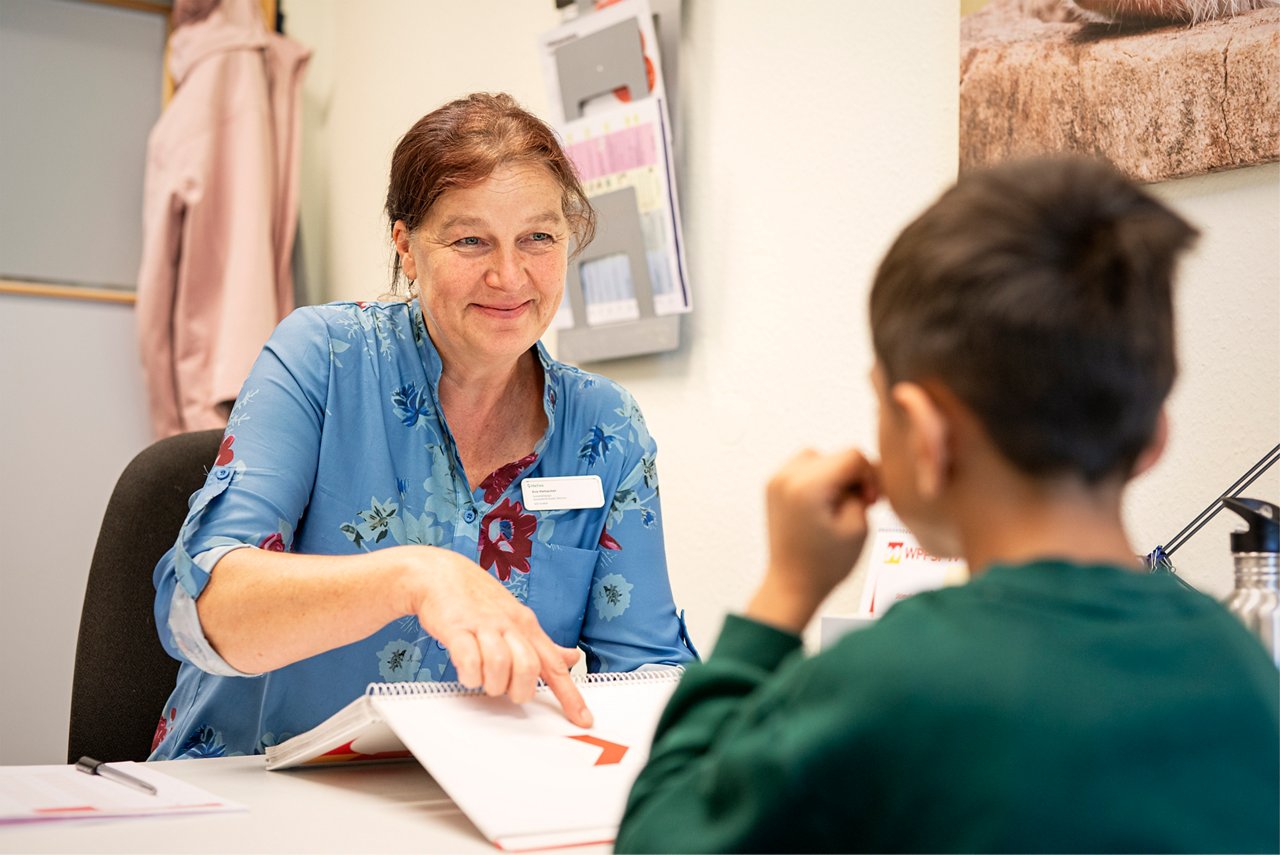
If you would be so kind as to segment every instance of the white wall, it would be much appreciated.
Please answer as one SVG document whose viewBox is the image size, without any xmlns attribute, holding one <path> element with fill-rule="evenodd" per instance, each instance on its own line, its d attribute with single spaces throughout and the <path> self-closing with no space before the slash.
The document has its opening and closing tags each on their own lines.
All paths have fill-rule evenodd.
<svg viewBox="0 0 1280 855">
<path fill-rule="evenodd" d="M 0 294 L 0 516 L 6 532 L 0 552 L 0 683 L 6 699 L 0 705 L 0 764 L 65 762 L 74 654 L 88 570 L 104 509 L 119 473 L 150 440 L 145 394 L 138 362 L 132 306 Z"/>
<path fill-rule="evenodd" d="M 708 653 L 726 610 L 741 607 L 763 571 L 766 547 L 761 489 L 770 472 L 805 444 L 827 450 L 874 441 L 875 398 L 866 379 L 871 363 L 865 308 L 872 270 L 898 230 L 954 178 L 957 146 L 958 17 L 953 4 L 858 4 L 838 2 L 780 3 L 690 2 L 680 80 L 684 142 L 681 194 L 695 311 L 682 331 L 687 342 L 677 356 L 592 366 L 623 382 L 638 397 L 659 441 L 670 572 L 696 643 Z M 830 608 L 853 611 L 856 591 L 835 594 Z"/>
<path fill-rule="evenodd" d="M 1164 460 L 1147 476 L 1138 481 L 1128 497 L 1127 516 L 1136 545 L 1146 550 L 1169 541 L 1280 440 L 1280 166 L 1275 163 L 1153 185 L 1154 192 L 1196 225 L 1202 233 L 1198 246 L 1182 269 L 1177 298 L 1180 374 L 1169 403 L 1171 437 Z M 1228 537 L 1240 519 L 1224 510 L 1171 557 L 1180 574 L 1196 586 L 1221 598 L 1233 585 Z M 1243 494 L 1280 503 L 1280 464 L 1257 479 Z"/>
</svg>

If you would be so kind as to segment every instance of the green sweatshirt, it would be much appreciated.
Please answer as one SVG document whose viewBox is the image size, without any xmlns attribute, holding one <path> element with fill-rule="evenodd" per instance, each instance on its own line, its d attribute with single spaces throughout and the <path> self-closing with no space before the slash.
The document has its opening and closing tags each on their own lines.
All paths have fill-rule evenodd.
<svg viewBox="0 0 1280 855">
<path fill-rule="evenodd" d="M 1258 643 L 1219 604 L 1163 575 L 1140 574 L 1114 567 L 1045 562 L 1019 567 L 993 567 L 967 585 L 923 593 L 898 603 L 873 626 L 850 634 L 822 654 L 805 658 L 799 637 L 731 615 L 708 662 L 688 668 L 660 722 L 650 760 L 634 785 L 616 845 L 619 852 L 729 851 L 1102 852 L 1277 852 L 1280 840 L 1280 674 Z"/>
</svg>

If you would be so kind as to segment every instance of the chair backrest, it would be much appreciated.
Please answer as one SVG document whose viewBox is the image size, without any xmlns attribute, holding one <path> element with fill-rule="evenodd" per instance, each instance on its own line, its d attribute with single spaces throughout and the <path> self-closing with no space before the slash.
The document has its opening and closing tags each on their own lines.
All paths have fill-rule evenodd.
<svg viewBox="0 0 1280 855">
<path fill-rule="evenodd" d="M 188 509 L 189 497 L 201 487 L 216 457 L 223 431 L 207 430 L 174 436 L 158 441 L 139 453 L 123 471 L 108 503 L 92 559 L 79 630 L 74 670 L 68 745 L 68 763 L 87 755 L 103 761 L 145 760 L 165 702 L 175 684 L 179 664 L 163 650 L 156 631 L 153 609 L 155 597 L 152 576 L 156 563 L 174 542 Z"/>
</svg>

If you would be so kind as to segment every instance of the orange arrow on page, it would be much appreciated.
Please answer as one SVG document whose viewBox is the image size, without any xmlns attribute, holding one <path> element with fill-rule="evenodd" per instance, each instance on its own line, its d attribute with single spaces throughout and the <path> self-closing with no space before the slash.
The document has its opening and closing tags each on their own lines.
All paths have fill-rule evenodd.
<svg viewBox="0 0 1280 855">
<path fill-rule="evenodd" d="M 588 735 L 573 735 L 568 737 L 597 747 L 601 749 L 601 753 L 594 765 L 607 765 L 619 763 L 627 751 L 628 746 L 612 742 Z"/>
</svg>

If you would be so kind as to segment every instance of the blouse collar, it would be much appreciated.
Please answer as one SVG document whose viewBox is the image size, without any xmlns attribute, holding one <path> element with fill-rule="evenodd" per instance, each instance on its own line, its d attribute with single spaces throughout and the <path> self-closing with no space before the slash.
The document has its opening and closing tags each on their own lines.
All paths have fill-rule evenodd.
<svg viewBox="0 0 1280 855">
<path fill-rule="evenodd" d="M 439 353 L 427 330 L 419 301 L 415 297 L 409 304 L 415 338 L 422 356 L 427 378 L 433 395 L 438 402 L 439 382 L 442 375 L 443 363 Z M 559 376 L 559 363 L 550 356 L 542 341 L 538 340 L 533 347 L 543 371 L 543 405 L 548 421 L 548 429 L 535 448 L 535 452 L 540 454 L 548 439 L 554 433 L 555 415 L 559 394 L 556 381 Z"/>
</svg>

